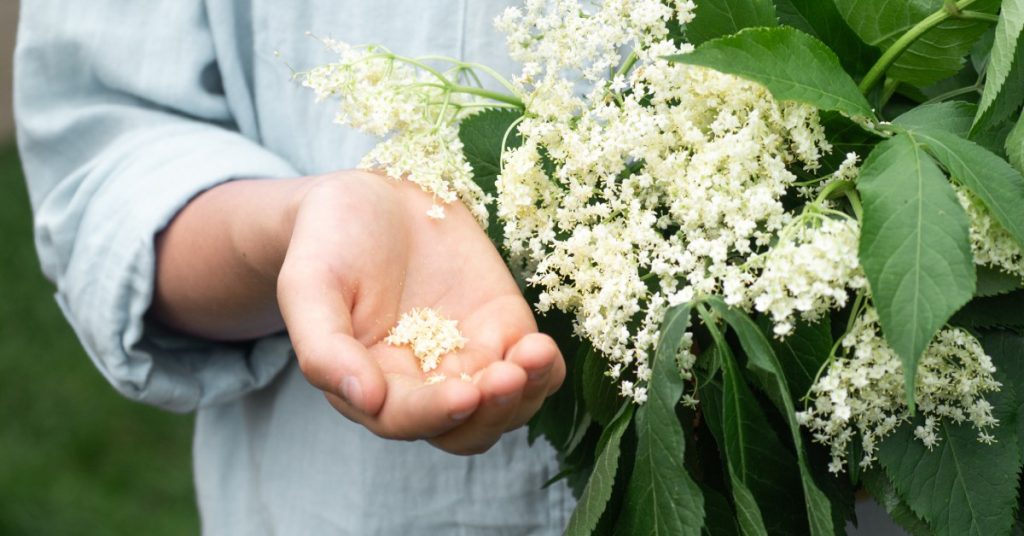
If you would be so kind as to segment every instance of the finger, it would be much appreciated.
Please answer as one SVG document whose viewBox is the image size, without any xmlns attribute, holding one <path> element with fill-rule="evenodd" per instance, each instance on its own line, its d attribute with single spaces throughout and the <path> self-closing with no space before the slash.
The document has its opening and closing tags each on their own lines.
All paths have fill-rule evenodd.
<svg viewBox="0 0 1024 536">
<path fill-rule="evenodd" d="M 527 375 L 527 380 L 517 412 L 509 424 L 510 429 L 522 426 L 537 412 L 543 403 L 544 399 L 559 388 L 565 376 L 565 364 L 557 345 L 551 337 L 540 333 L 533 333 L 524 337 L 510 349 L 504 359 L 523 368 Z"/>
<path fill-rule="evenodd" d="M 476 385 L 480 388 L 483 398 L 478 408 L 465 423 L 450 431 L 431 440 L 435 446 L 452 453 L 466 455 L 482 453 L 495 444 L 507 428 L 510 421 L 516 414 L 527 378 L 522 368 L 510 363 L 499 361 L 492 364 L 478 374 Z"/>
<path fill-rule="evenodd" d="M 385 402 L 386 386 L 384 375 L 365 347 L 353 337 L 348 298 L 339 277 L 323 263 L 305 258 L 287 257 L 283 265 L 278 280 L 278 303 L 292 342 L 301 370 L 310 383 L 327 393 L 342 397 L 354 408 L 369 415 L 375 415 Z"/>
<path fill-rule="evenodd" d="M 420 380 L 399 375 L 388 375 L 387 380 L 387 396 L 379 413 L 375 415 L 368 415 L 354 407 L 344 399 L 335 395 L 327 394 L 328 401 L 341 413 L 350 419 L 364 426 L 376 434 L 387 439 L 410 440 L 430 438 L 443 434 L 467 421 L 480 404 L 482 394 L 475 386 L 456 380 L 451 380 L 431 385 L 425 384 Z"/>
<path fill-rule="evenodd" d="M 467 315 L 460 326 L 468 340 L 466 349 L 475 351 L 466 353 L 461 359 L 469 371 L 481 370 L 494 361 L 501 360 L 508 350 L 526 334 L 537 331 L 536 324 L 528 306 L 518 292 L 514 295 L 497 296 L 483 306 Z"/>
</svg>

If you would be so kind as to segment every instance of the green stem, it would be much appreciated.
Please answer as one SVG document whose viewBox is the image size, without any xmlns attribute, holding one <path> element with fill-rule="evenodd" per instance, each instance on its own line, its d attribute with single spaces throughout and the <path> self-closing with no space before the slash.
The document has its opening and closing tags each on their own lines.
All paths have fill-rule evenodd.
<svg viewBox="0 0 1024 536">
<path fill-rule="evenodd" d="M 514 96 L 481 88 L 456 84 L 451 84 L 447 87 L 453 92 L 474 95 L 511 105 L 521 109 L 525 107 L 522 100 Z"/>
<path fill-rule="evenodd" d="M 846 180 L 836 180 L 825 186 L 825 187 L 819 194 L 812 204 L 819 205 L 824 201 L 828 199 L 835 194 L 840 193 L 853 188 L 854 185 L 852 181 Z"/>
<path fill-rule="evenodd" d="M 636 51 L 632 51 L 619 68 L 612 76 L 612 80 L 617 77 L 627 74 L 629 72 L 639 59 Z"/>
<path fill-rule="evenodd" d="M 868 94 L 902 53 L 924 34 L 943 22 L 962 13 L 960 10 L 976 2 L 978 0 L 961 0 L 954 4 L 948 5 L 923 19 L 904 34 L 886 50 L 861 81 L 859 88 L 862 94 Z"/>
<path fill-rule="evenodd" d="M 936 96 L 924 102 L 922 105 L 937 103 L 963 95 L 967 94 L 980 92 L 982 90 L 976 85 L 972 85 L 954 89 Z"/>
<path fill-rule="evenodd" d="M 863 221 L 863 213 L 862 204 L 859 195 L 855 190 L 851 189 L 844 192 L 853 210 L 856 219 L 859 221 Z"/>
<path fill-rule="evenodd" d="M 878 106 L 878 110 L 882 110 L 895 93 L 900 83 L 898 80 L 887 77 L 883 85 L 883 89 L 879 98 Z"/>
<path fill-rule="evenodd" d="M 962 11 L 955 17 L 961 19 L 982 21 L 992 23 L 997 23 L 999 19 L 998 15 L 988 13 L 973 11 Z"/>
<path fill-rule="evenodd" d="M 454 83 L 438 71 L 417 59 L 400 56 L 390 53 L 379 55 L 382 57 L 387 57 L 419 68 L 431 74 L 440 81 L 442 85 L 452 92 L 474 95 L 500 102 L 512 105 L 519 108 L 524 108 L 523 102 L 518 98 L 514 96 L 485 89 Z M 429 59 L 438 59 L 431 57 L 426 57 Z M 499 81 L 505 80 L 499 77 Z"/>
</svg>

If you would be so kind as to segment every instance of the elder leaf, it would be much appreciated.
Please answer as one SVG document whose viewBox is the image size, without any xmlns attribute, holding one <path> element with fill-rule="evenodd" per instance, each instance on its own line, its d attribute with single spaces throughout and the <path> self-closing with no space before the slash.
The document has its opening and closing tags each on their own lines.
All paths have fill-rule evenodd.
<svg viewBox="0 0 1024 536">
<path fill-rule="evenodd" d="M 1024 114 L 1018 118 L 1014 127 L 1009 134 L 1005 142 L 1005 148 L 1009 161 L 1019 173 L 1024 173 Z"/>
<path fill-rule="evenodd" d="M 867 276 L 884 335 L 903 362 L 908 404 L 913 408 L 913 390 L 919 358 L 936 333 L 954 313 L 973 296 L 975 289 L 975 272 L 968 231 L 968 219 L 951 186 L 941 171 L 911 134 L 901 134 L 877 145 L 862 167 L 858 184 L 863 200 L 863 218 L 859 256 Z"/>
<path fill-rule="evenodd" d="M 1024 40 L 1021 35 L 1024 30 L 1024 0 L 1002 0 L 999 19 L 995 28 L 995 37 L 987 65 L 985 84 L 972 130 L 979 130 L 983 127 L 1000 123 L 1008 118 L 1020 105 L 1024 98 Z"/>
<path fill-rule="evenodd" d="M 860 93 L 855 83 L 842 68 L 836 55 L 825 45 L 810 35 L 790 27 L 754 28 L 743 30 L 736 34 L 705 42 L 692 52 L 669 57 L 670 61 L 707 67 L 756 82 L 766 87 L 777 99 L 802 102 L 824 110 L 833 110 L 852 116 L 873 117 L 872 108 Z"/>
<path fill-rule="evenodd" d="M 836 53 L 844 69 L 855 77 L 864 76 L 880 55 L 876 49 L 863 43 L 841 16 L 833 2 L 818 0 L 776 0 L 775 3 L 780 22 L 792 26 L 818 38 Z"/>
<path fill-rule="evenodd" d="M 814 536 L 832 536 L 835 532 L 832 517 L 830 502 L 814 481 L 803 442 L 800 426 L 796 419 L 796 413 L 791 391 L 778 358 L 762 332 L 746 313 L 728 306 L 720 298 L 712 297 L 705 300 L 714 310 L 734 331 L 747 358 L 747 367 L 758 379 L 761 390 L 766 393 L 786 420 L 797 456 L 797 462 L 802 484 L 810 533 Z"/>
<path fill-rule="evenodd" d="M 938 423 L 939 442 L 930 450 L 914 437 L 915 422 L 904 424 L 880 444 L 878 459 L 899 494 L 911 509 L 934 529 L 934 534 L 941 536 L 986 536 L 1009 533 L 1014 517 L 1020 456 L 1013 425 L 1005 422 L 991 430 L 997 441 L 989 445 L 978 442 L 976 431 L 968 423 L 956 424 L 944 419 Z"/>
<path fill-rule="evenodd" d="M 690 43 L 696 45 L 715 38 L 735 33 L 745 28 L 777 25 L 774 6 L 771 0 L 703 0 L 696 3 L 696 8 L 694 12 L 694 20 L 686 25 L 686 36 Z"/>
<path fill-rule="evenodd" d="M 974 43 L 989 27 L 988 23 L 974 20 L 951 18 L 925 33 L 901 54 L 887 72 L 887 76 L 920 87 L 927 86 L 959 72 Z M 943 8 L 944 0 L 833 0 L 839 12 L 856 34 L 866 43 L 884 50 L 892 44 L 920 21 Z M 972 5 L 971 10 L 994 12 L 998 5 L 998 0 L 983 0 Z"/>
<path fill-rule="evenodd" d="M 602 434 L 597 447 L 597 455 L 594 468 L 565 530 L 564 536 L 589 536 L 597 525 L 611 496 L 619 461 L 621 439 L 633 417 L 632 406 L 626 406 L 610 423 Z"/>
<path fill-rule="evenodd" d="M 604 426 L 608 425 L 622 406 L 623 398 L 619 396 L 619 392 L 615 383 L 605 373 L 607 369 L 607 363 L 592 347 L 587 353 L 583 363 L 583 377 L 582 392 L 587 410 L 596 422 Z"/>
<path fill-rule="evenodd" d="M 690 322 L 691 305 L 683 304 L 669 309 L 662 324 L 648 389 L 648 399 L 636 412 L 637 447 L 635 463 L 616 532 L 664 536 L 700 536 L 704 520 L 704 501 L 700 489 L 684 467 L 685 439 L 676 411 L 684 386 L 675 358 Z"/>
<path fill-rule="evenodd" d="M 942 129 L 966 138 L 969 134 L 973 120 L 977 112 L 977 108 L 975 104 L 962 101 L 947 101 L 942 103 L 928 104 L 916 107 L 894 119 L 893 124 L 909 129 L 926 128 Z"/>
<path fill-rule="evenodd" d="M 505 149 L 517 147 L 521 144 L 521 138 L 517 130 L 511 126 L 522 114 L 520 110 L 500 109 L 486 109 L 462 120 L 459 126 L 459 138 L 463 145 L 463 153 L 473 170 L 474 180 L 485 193 L 494 196 L 496 192 L 496 181 L 501 168 L 502 153 Z M 495 208 L 490 205 L 487 231 L 490 238 L 500 248 L 503 241 L 502 227 L 497 220 Z M 506 144 L 502 146 L 503 139 Z"/>
<path fill-rule="evenodd" d="M 1024 247 L 1024 177 L 1003 159 L 977 144 L 943 130 L 935 128 L 921 128 L 913 130 L 913 137 L 921 142 L 929 153 L 946 169 L 954 180 L 963 184 L 983 202 L 991 215 L 1013 236 L 1019 246 Z"/>
</svg>

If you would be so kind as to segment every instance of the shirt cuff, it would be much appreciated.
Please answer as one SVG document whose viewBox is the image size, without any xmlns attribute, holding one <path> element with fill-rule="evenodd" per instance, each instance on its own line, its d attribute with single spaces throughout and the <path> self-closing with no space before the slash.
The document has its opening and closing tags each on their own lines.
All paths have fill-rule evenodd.
<svg viewBox="0 0 1024 536">
<path fill-rule="evenodd" d="M 58 281 L 57 301 L 77 333 L 91 359 L 106 378 L 117 390 L 129 398 L 174 411 L 185 411 L 230 400 L 269 383 L 291 358 L 290 343 L 284 334 L 246 343 L 222 343 L 174 333 L 144 319 L 154 293 L 156 260 L 154 238 L 189 201 L 203 191 L 233 179 L 293 177 L 299 175 L 287 162 L 238 133 L 208 126 L 172 129 L 145 157 L 122 160 L 93 200 L 81 223 L 67 269 Z"/>
</svg>

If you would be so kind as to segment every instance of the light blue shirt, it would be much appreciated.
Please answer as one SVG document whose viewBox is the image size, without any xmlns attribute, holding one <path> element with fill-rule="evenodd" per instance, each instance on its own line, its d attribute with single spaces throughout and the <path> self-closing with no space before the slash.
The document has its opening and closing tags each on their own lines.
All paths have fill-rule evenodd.
<svg viewBox="0 0 1024 536">
<path fill-rule="evenodd" d="M 486 454 L 474 457 L 449 456 L 425 444 L 381 440 L 337 414 L 300 375 L 284 334 L 245 344 L 220 344 L 169 333 L 144 320 L 154 289 L 154 236 L 197 193 L 233 178 L 304 176 L 353 166 L 372 145 L 372 140 L 332 124 L 332 104 L 315 105 L 312 94 L 290 79 L 290 67 L 301 71 L 333 59 L 306 31 L 355 43 L 379 42 L 406 54 L 442 54 L 512 68 L 491 22 L 506 3 L 500 0 L 230 1 L 171 0 L 127 1 L 23 0 L 16 56 L 15 105 L 19 140 L 35 215 L 36 241 L 44 273 L 57 284 L 57 300 L 97 367 L 117 390 L 130 398 L 176 411 L 198 410 L 194 443 L 195 480 L 205 534 L 334 534 L 473 535 L 561 533 L 574 503 L 565 485 L 540 488 L 558 470 L 552 450 L 542 442 L 528 449 L 523 430 L 508 434 Z"/>
</svg>

